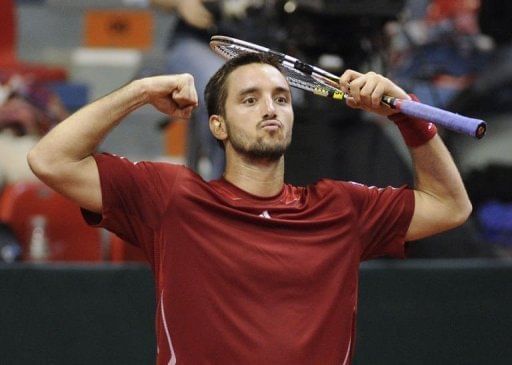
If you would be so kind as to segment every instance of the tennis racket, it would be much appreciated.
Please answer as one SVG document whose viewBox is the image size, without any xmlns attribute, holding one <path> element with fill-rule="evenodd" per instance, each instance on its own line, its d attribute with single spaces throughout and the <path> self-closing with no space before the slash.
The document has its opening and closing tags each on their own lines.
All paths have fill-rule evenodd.
<svg viewBox="0 0 512 365">
<path fill-rule="evenodd" d="M 211 37 L 210 46 L 213 51 L 226 59 L 230 59 L 244 53 L 248 52 L 269 54 L 275 57 L 283 67 L 284 71 L 291 86 L 322 96 L 342 101 L 346 95 L 339 87 L 339 77 L 320 68 L 306 63 L 288 55 L 248 42 L 231 37 L 216 35 Z M 384 95 L 382 102 L 406 115 L 430 121 L 451 130 L 478 138 L 482 138 L 486 131 L 486 123 L 482 120 L 464 116 L 418 102 L 410 100 L 404 100 Z"/>
</svg>

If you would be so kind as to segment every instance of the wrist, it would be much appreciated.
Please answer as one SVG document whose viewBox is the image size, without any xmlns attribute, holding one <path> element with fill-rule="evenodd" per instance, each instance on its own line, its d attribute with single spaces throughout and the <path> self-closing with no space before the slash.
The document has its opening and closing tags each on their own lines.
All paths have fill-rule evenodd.
<svg viewBox="0 0 512 365">
<path fill-rule="evenodd" d="M 129 105 L 129 109 L 135 109 L 140 107 L 149 103 L 150 99 L 148 89 L 144 79 L 140 79 L 131 81 L 126 87 L 126 99 L 130 100 Z"/>
<path fill-rule="evenodd" d="M 425 144 L 433 138 L 437 133 L 437 127 L 431 122 L 409 116 L 402 113 L 396 113 L 389 116 L 387 118 L 394 122 L 399 129 L 407 146 L 413 148 L 418 147 Z M 409 94 L 412 100 L 418 101 L 418 98 L 413 94 Z"/>
</svg>

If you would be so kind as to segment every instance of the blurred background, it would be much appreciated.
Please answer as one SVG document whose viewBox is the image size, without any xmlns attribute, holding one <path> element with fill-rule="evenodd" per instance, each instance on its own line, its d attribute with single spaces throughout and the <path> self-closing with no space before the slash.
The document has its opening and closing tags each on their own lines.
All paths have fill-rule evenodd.
<svg viewBox="0 0 512 365">
<path fill-rule="evenodd" d="M 512 357 L 508 344 L 512 319 L 509 311 L 512 301 L 512 102 L 512 3 L 504 0 L 202 0 L 175 1 L 155 0 L 0 0 L 0 277 L 0 350 L 0 364 L 49 363 L 151 363 L 154 358 L 152 283 L 143 253 L 109 233 L 86 226 L 76 205 L 39 183 L 29 170 L 24 157 L 37 140 L 69 114 L 135 78 L 167 73 L 192 72 L 200 92 L 222 61 L 208 49 L 208 38 L 214 34 L 231 35 L 287 53 L 340 75 L 346 68 L 383 73 L 428 104 L 488 121 L 488 133 L 481 141 L 439 129 L 461 172 L 475 209 L 470 220 L 460 228 L 408 245 L 408 262 L 384 259 L 362 265 L 357 364 L 454 364 L 510 364 Z M 294 91 L 295 121 L 293 143 L 286 157 L 288 182 L 303 185 L 324 177 L 354 181 L 377 186 L 412 184 L 411 162 L 402 139 L 392 122 L 349 109 L 340 103 Z M 186 164 L 208 179 L 218 178 L 224 166 L 222 152 L 209 134 L 205 108 L 199 107 L 190 121 L 171 120 L 147 106 L 134 112 L 107 137 L 100 149 L 136 160 L 155 160 Z M 410 315 L 423 309 L 423 317 Z"/>
</svg>

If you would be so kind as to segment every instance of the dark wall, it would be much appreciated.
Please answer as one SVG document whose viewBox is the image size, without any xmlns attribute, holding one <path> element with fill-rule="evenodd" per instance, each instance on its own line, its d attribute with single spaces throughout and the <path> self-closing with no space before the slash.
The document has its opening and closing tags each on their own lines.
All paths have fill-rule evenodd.
<svg viewBox="0 0 512 365">
<path fill-rule="evenodd" d="M 154 295 L 151 274 L 145 266 L 45 266 L 20 266 L 0 266 L 0 364 L 18 365 L 31 364 L 59 365 L 70 364 L 106 365 L 123 364 L 154 364 L 155 355 L 154 324 Z"/>
<path fill-rule="evenodd" d="M 496 261 L 410 260 L 401 262 L 376 262 L 362 268 L 358 320 L 358 339 L 355 365 L 390 364 L 437 364 L 476 364 L 512 364 L 512 264 Z"/>
<path fill-rule="evenodd" d="M 364 264 L 361 271 L 356 365 L 439 364 L 512 364 L 512 263 L 488 260 L 469 261 L 423 260 L 396 261 L 384 260 Z M 154 298 L 151 274 L 147 267 L 103 265 L 99 266 L 15 266 L 0 266 L 0 364 L 18 365 L 31 364 L 83 364 L 108 365 L 153 364 L 155 359 L 154 318 Z"/>
</svg>

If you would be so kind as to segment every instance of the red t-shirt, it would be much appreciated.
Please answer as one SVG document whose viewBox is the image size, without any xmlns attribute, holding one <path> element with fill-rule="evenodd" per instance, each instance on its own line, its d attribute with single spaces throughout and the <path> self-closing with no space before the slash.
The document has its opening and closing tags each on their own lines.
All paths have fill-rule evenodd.
<svg viewBox="0 0 512 365">
<path fill-rule="evenodd" d="M 158 307 L 156 315 L 158 364 L 350 364 L 354 343 L 359 263 L 363 260 L 385 255 L 400 257 L 404 256 L 404 237 L 410 223 L 414 206 L 413 191 L 405 188 L 379 188 L 325 179 L 306 187 L 285 186 L 276 197 L 260 198 L 243 191 L 225 180 L 206 182 L 186 167 L 162 163 L 142 162 L 134 163 L 116 156 L 104 154 L 95 156 L 100 173 L 103 202 L 102 217 L 86 214 L 89 223 L 104 227 L 145 250 L 155 275 Z"/>
</svg>

